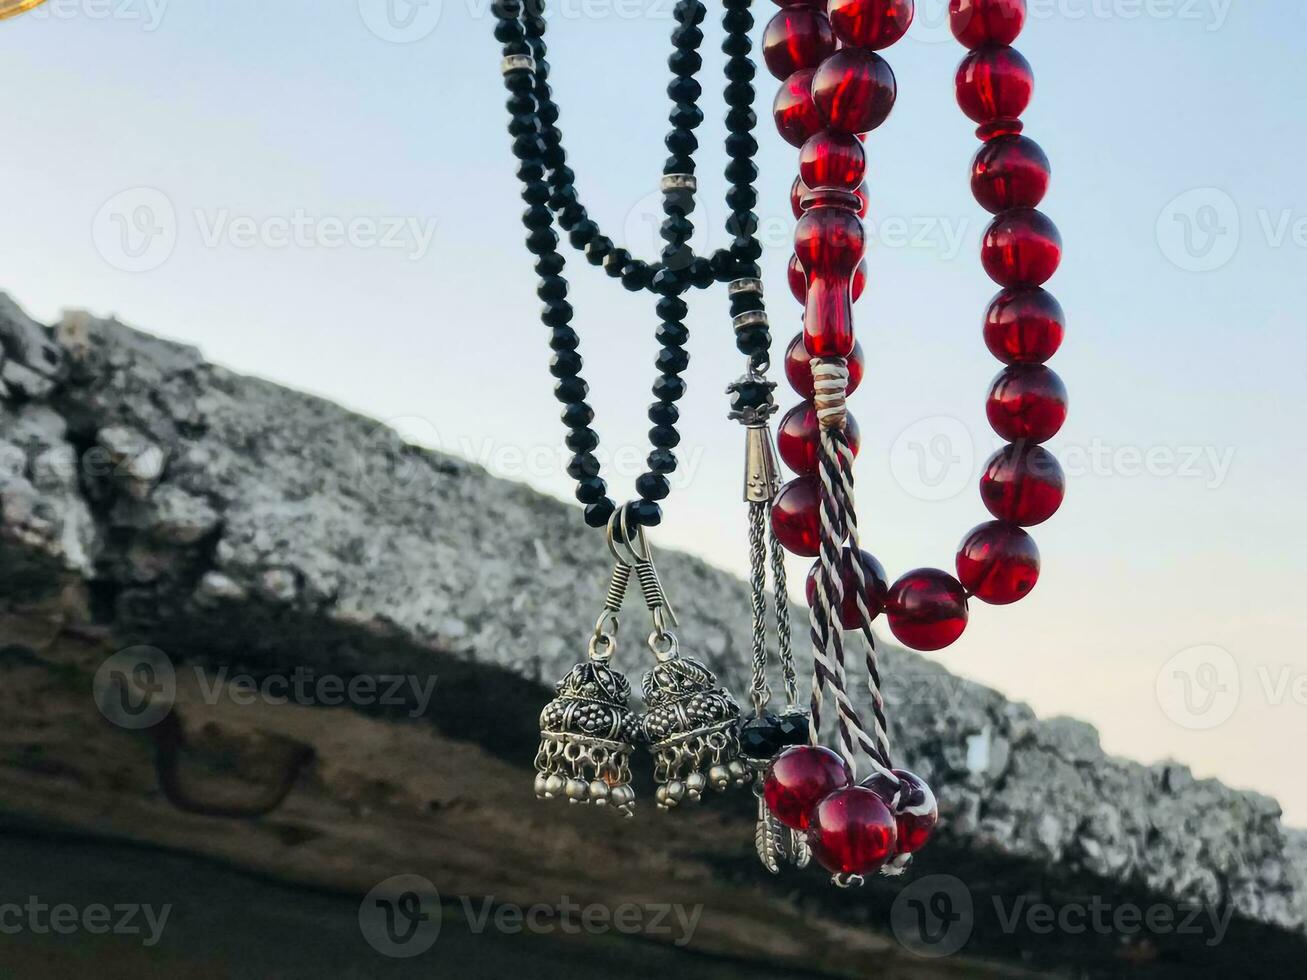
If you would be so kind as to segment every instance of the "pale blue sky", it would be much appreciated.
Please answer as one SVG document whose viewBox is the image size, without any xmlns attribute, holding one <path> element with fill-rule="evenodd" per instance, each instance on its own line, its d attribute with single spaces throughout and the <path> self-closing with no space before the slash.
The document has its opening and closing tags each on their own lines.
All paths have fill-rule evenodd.
<svg viewBox="0 0 1307 980">
<path fill-rule="evenodd" d="M 1068 712 L 1098 724 L 1109 749 L 1147 761 L 1173 755 L 1205 773 L 1279 796 L 1295 823 L 1307 824 L 1299 745 L 1307 722 L 1307 632 L 1301 612 L 1307 544 L 1302 506 L 1303 309 L 1307 307 L 1307 109 L 1300 68 L 1307 7 L 1242 0 L 1037 0 L 1020 47 L 1033 64 L 1038 85 L 1026 128 L 1053 160 L 1054 184 L 1046 204 L 1068 247 L 1063 269 L 1050 285 L 1068 312 L 1069 339 L 1054 363 L 1071 390 L 1072 418 L 1053 446 L 1073 476 L 1064 511 L 1037 531 L 1045 575 L 1029 600 L 1006 610 L 975 605 L 968 634 L 939 660 L 1050 713 Z M 39 13 L 1 23 L 0 286 L 42 318 L 79 305 L 200 346 L 214 360 L 337 399 L 553 493 L 569 495 L 515 183 L 487 0 L 453 0 L 413 9 L 402 0 L 54 0 Z M 977 143 L 951 97 L 959 50 L 941 27 L 942 0 L 929 0 L 908 38 L 888 53 L 901 89 L 896 113 L 869 141 L 873 231 L 870 286 L 857 311 L 870 377 L 852 401 L 865 438 L 859 473 L 866 538 L 893 575 L 923 563 L 950 567 L 957 541 L 985 517 L 972 478 L 993 439 L 983 423 L 983 394 L 997 366 L 980 343 L 979 317 L 993 291 L 974 252 L 985 217 L 968 195 L 966 168 Z M 648 256 L 662 151 L 670 0 L 568 0 L 555 6 L 551 49 L 564 130 L 582 196 L 606 230 Z M 683 474 L 657 539 L 738 571 L 743 562 L 738 428 L 725 420 L 724 386 L 739 370 L 721 290 L 694 296 Z M 628 294 L 581 261 L 570 270 L 601 436 L 620 452 L 613 490 L 626 493 L 641 455 L 654 344 L 652 302 Z M 765 267 L 778 343 L 794 330 L 799 310 L 783 288 L 795 152 L 774 135 L 765 111 L 759 131 Z M 717 12 L 707 24 L 700 221 L 722 222 Z M 775 83 L 760 74 L 760 108 L 769 107 Z M 164 230 L 136 254 L 140 227 Z M 758 3 L 759 30 L 774 8 Z"/>
</svg>

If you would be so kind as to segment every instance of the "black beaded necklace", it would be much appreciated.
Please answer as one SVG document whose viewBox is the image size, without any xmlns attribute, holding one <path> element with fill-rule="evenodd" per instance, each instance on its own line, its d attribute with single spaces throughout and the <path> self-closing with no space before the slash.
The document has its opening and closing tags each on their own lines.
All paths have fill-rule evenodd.
<svg viewBox="0 0 1307 980">
<path fill-rule="evenodd" d="M 756 237 L 756 154 L 754 98 L 750 0 L 726 0 L 723 17 L 728 135 L 726 139 L 730 246 L 701 258 L 687 244 L 694 230 L 696 129 L 705 118 L 699 106 L 702 30 L 706 9 L 701 0 L 679 0 L 674 9 L 673 52 L 667 61 L 674 77 L 667 89 L 672 102 L 662 185 L 664 218 L 659 232 L 665 244 L 657 261 L 639 259 L 604 235 L 581 202 L 563 145 L 549 79 L 543 0 L 496 0 L 492 8 L 496 19 L 495 36 L 501 43 L 514 155 L 518 157 L 528 249 L 535 255 L 543 324 L 550 330 L 551 368 L 572 457 L 566 471 L 577 482 L 576 497 L 584 506 L 587 525 L 606 527 L 617 511 L 595 453 L 599 445 L 579 348 L 555 221 L 585 258 L 632 291 L 650 291 L 656 295 L 658 353 L 650 419 L 648 471 L 636 480 L 637 499 L 625 506 L 633 526 L 652 527 L 661 523 L 661 501 L 671 492 L 668 477 L 677 467 L 679 400 L 686 393 L 682 375 L 689 363 L 685 294 L 691 288 L 705 288 L 716 282 L 758 282 L 761 246 Z M 737 346 L 755 368 L 765 368 L 771 341 L 760 287 L 731 289 L 731 313 L 737 325 Z M 738 412 L 771 408 L 771 387 L 757 383 L 735 387 L 731 407 Z"/>
</svg>

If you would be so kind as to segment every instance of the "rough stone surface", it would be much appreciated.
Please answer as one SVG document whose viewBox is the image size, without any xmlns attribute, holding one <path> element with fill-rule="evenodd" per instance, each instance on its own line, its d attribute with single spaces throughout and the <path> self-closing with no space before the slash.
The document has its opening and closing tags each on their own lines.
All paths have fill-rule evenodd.
<svg viewBox="0 0 1307 980">
<path fill-rule="evenodd" d="M 414 447 L 383 426 L 325 401 L 207 364 L 198 352 L 77 312 L 50 329 L 36 324 L 0 296 L 4 397 L 0 405 L 0 585 L 11 602 L 70 581 L 87 586 L 89 617 L 123 638 L 174 636 L 187 624 L 223 624 L 203 642 L 238 644 L 249 662 L 286 655 L 287 635 L 270 638 L 262 623 L 279 616 L 315 625 L 314 637 L 333 627 L 402 638 L 414 651 L 453 656 L 480 669 L 497 665 L 530 681 L 552 682 L 578 659 L 605 572 L 603 543 L 584 528 L 571 507 L 485 473 L 477 466 Z M 1040 720 L 1027 707 L 952 675 L 934 663 L 887 645 L 882 654 L 895 737 L 905 764 L 924 775 L 941 796 L 946 841 L 980 854 L 1088 875 L 1178 900 L 1232 905 L 1241 917 L 1296 932 L 1307 926 L 1307 835 L 1283 828 L 1276 801 L 1195 777 L 1181 765 L 1146 766 L 1105 755 L 1091 726 L 1067 718 Z M 696 559 L 668 553 L 661 560 L 679 606 L 683 647 L 705 657 L 737 692 L 747 687 L 749 628 L 744 584 Z M 303 658 L 319 648 L 306 638 Z"/>
</svg>

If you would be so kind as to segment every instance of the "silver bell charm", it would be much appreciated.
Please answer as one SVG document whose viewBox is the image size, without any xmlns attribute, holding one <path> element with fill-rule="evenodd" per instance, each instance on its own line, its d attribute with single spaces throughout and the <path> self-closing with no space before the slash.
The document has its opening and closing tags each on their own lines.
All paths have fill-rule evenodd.
<svg viewBox="0 0 1307 980">
<path fill-rule="evenodd" d="M 642 687 L 646 710 L 641 722 L 642 734 L 655 760 L 655 778 L 660 787 L 656 797 L 660 808 L 673 808 L 685 800 L 697 801 L 707 786 L 722 791 L 733 783 L 744 783 L 749 772 L 738 760 L 740 749 L 738 734 L 739 706 L 729 692 L 718 685 L 715 675 L 701 661 L 677 655 L 674 646 L 668 653 L 660 653 L 660 662 L 646 673 Z"/>
<path fill-rule="evenodd" d="M 639 720 L 628 706 L 632 688 L 625 676 L 601 661 L 593 660 L 575 666 L 557 686 L 558 696 L 544 707 L 540 717 L 541 739 L 536 759 L 535 793 L 542 799 L 566 798 L 574 804 L 610 805 L 627 816 L 633 816 L 634 793 L 631 787 L 630 760 Z"/>
</svg>

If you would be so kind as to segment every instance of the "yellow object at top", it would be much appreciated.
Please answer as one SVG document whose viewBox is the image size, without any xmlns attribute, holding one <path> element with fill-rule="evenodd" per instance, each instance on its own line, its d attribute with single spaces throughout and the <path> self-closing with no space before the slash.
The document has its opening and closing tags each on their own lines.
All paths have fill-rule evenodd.
<svg viewBox="0 0 1307 980">
<path fill-rule="evenodd" d="M 26 12 L 38 6 L 46 0 L 0 0 L 0 19 L 12 17 Z"/>
</svg>

